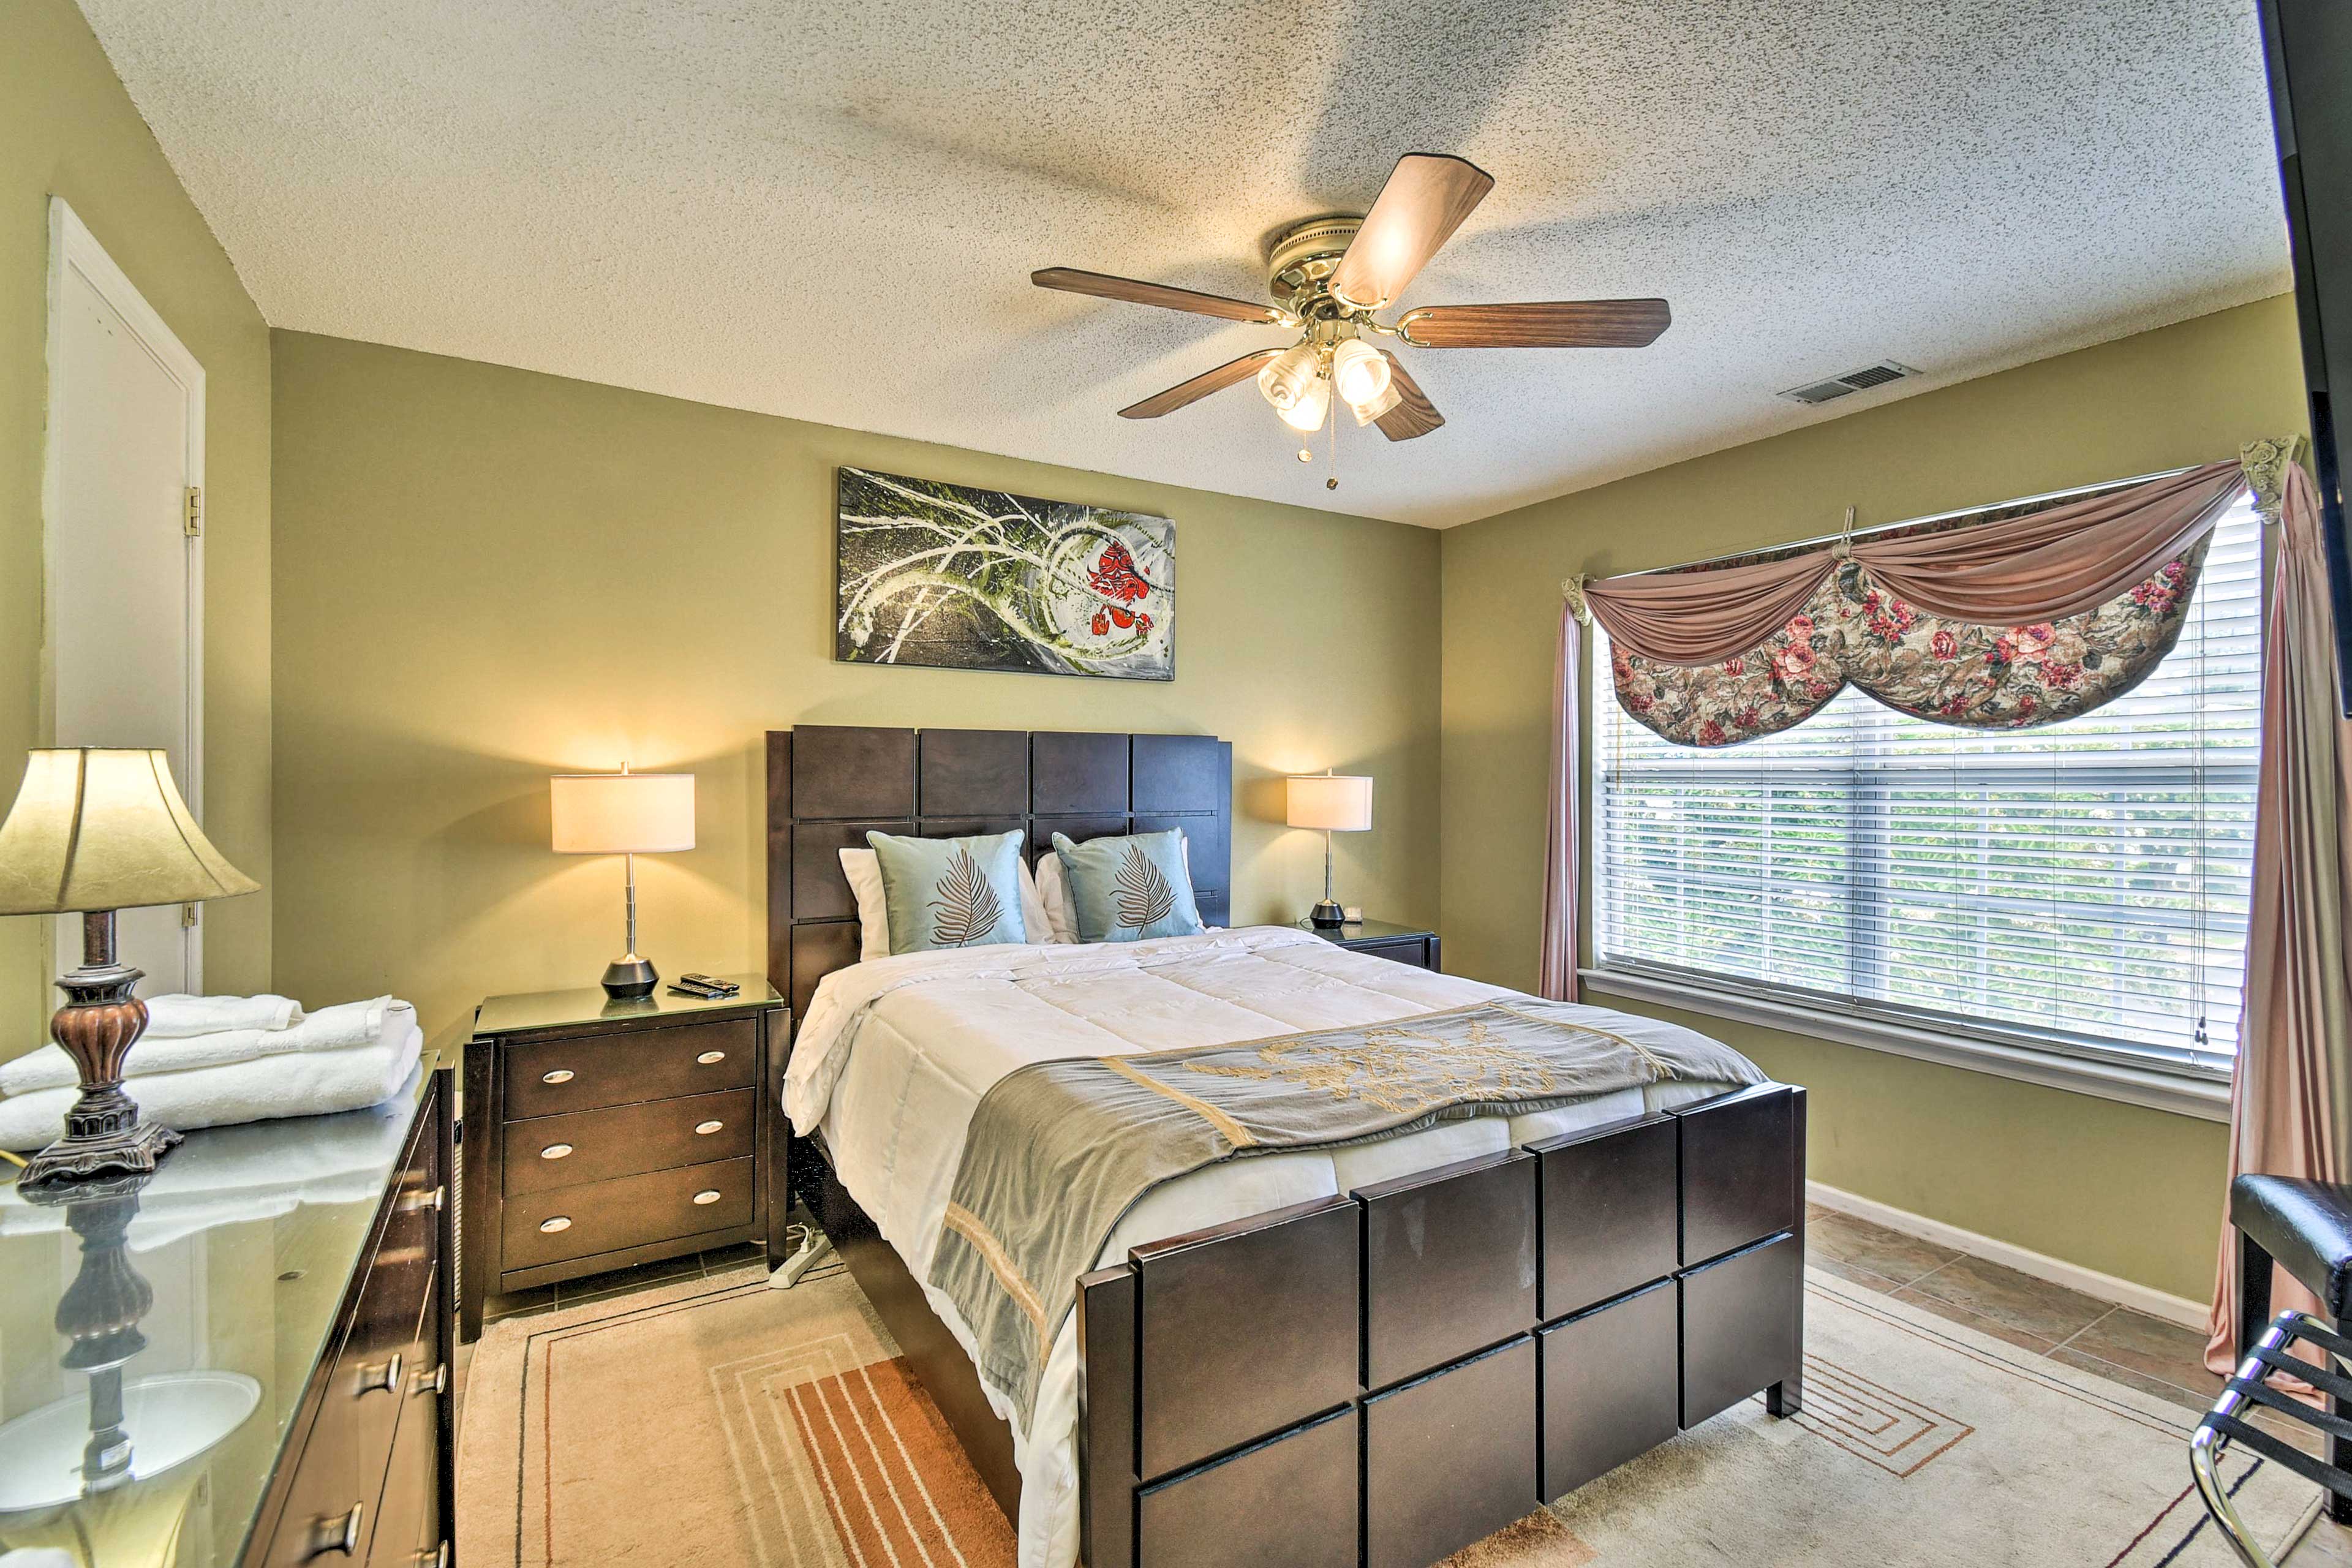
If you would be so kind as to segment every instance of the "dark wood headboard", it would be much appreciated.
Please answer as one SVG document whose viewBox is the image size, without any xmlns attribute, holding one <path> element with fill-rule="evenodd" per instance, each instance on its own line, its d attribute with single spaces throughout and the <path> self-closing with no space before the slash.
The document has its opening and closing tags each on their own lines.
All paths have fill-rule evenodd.
<svg viewBox="0 0 2352 1568">
<path fill-rule="evenodd" d="M 803 726 L 768 733 L 768 975 L 800 1021 L 820 980 L 859 957 L 856 905 L 838 861 L 839 849 L 864 847 L 866 829 L 933 837 L 1022 830 L 1032 858 L 1049 849 L 1055 831 L 1076 839 L 1179 828 L 1187 833 L 1194 897 L 1205 923 L 1230 924 L 1232 746 L 1213 737 L 1188 735 Z"/>
</svg>

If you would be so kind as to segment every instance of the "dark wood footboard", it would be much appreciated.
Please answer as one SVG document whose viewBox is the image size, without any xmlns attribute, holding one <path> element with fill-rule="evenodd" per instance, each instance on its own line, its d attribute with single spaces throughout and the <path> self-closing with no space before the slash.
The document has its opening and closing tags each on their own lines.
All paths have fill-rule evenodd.
<svg viewBox="0 0 2352 1568">
<path fill-rule="evenodd" d="M 1090 1568 L 1181 1568 L 1247 1560 L 1368 1568 L 1421 1568 L 1761 1391 L 1773 1415 L 1794 1414 L 1801 1399 L 1805 1091 L 1769 1084 L 1661 1115 L 1611 1124 L 1142 1247 L 1080 1281 L 1082 1557 Z"/>
</svg>

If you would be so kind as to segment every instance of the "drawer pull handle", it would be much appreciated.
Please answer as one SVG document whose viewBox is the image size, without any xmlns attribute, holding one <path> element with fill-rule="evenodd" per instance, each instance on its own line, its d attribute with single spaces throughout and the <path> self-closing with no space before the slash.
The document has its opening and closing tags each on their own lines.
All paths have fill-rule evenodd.
<svg viewBox="0 0 2352 1568">
<path fill-rule="evenodd" d="M 314 1536 L 314 1544 L 306 1556 L 306 1562 L 335 1552 L 348 1557 L 355 1557 L 362 1529 L 366 1504 L 361 1501 L 355 1502 L 337 1524 L 331 1521 L 323 1541 Z"/>
<path fill-rule="evenodd" d="M 726 1053 L 720 1050 L 709 1050 L 698 1054 L 695 1060 L 701 1065 L 712 1065 L 724 1060 Z"/>
<path fill-rule="evenodd" d="M 709 1189 L 695 1194 L 692 1200 L 697 1205 L 705 1205 L 715 1203 L 719 1200 L 722 1194 L 718 1189 Z"/>
<path fill-rule="evenodd" d="M 355 1396 L 362 1396 L 373 1392 L 392 1390 L 400 1384 L 403 1362 L 401 1354 L 395 1352 L 378 1373 L 362 1379 Z"/>
<path fill-rule="evenodd" d="M 446 1184 L 435 1186 L 429 1193 L 412 1194 L 404 1198 L 400 1205 L 403 1212 L 414 1212 L 428 1209 L 437 1212 L 445 1209 L 446 1201 Z"/>
<path fill-rule="evenodd" d="M 449 1568 L 451 1554 L 451 1545 L 446 1539 L 437 1547 L 417 1552 L 413 1560 L 417 1568 Z"/>
<path fill-rule="evenodd" d="M 722 1121 L 713 1119 L 699 1123 L 693 1129 L 697 1135 L 710 1135 L 722 1130 L 724 1125 Z"/>
<path fill-rule="evenodd" d="M 557 1215 L 541 1222 L 538 1228 L 541 1233 L 550 1234 L 560 1233 L 571 1227 L 572 1221 L 567 1216 Z"/>
<path fill-rule="evenodd" d="M 573 1151 L 573 1146 L 567 1142 L 557 1142 L 543 1148 L 540 1156 L 544 1160 L 559 1160 L 569 1156 Z"/>
<path fill-rule="evenodd" d="M 418 1372 L 414 1378 L 411 1390 L 412 1394 L 431 1394 L 437 1395 L 446 1392 L 448 1376 L 447 1363 L 442 1363 L 429 1373 Z"/>
<path fill-rule="evenodd" d="M 559 1068 L 545 1073 L 542 1078 L 542 1082 L 551 1085 L 561 1084 L 572 1081 L 575 1076 L 573 1070 Z"/>
</svg>

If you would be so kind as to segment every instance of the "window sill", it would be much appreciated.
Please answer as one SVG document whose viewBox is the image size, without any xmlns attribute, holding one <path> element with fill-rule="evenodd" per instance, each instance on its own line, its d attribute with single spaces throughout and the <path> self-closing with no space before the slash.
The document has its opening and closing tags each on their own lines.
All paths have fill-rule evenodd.
<svg viewBox="0 0 2352 1568">
<path fill-rule="evenodd" d="M 1990 1041 L 1886 1020 L 1820 1009 L 1777 998 L 1621 971 L 1587 968 L 1578 972 L 1585 985 L 1598 993 L 1738 1021 L 2208 1121 L 2227 1122 L 2230 1115 L 2230 1085 L 2223 1081 Z"/>
</svg>

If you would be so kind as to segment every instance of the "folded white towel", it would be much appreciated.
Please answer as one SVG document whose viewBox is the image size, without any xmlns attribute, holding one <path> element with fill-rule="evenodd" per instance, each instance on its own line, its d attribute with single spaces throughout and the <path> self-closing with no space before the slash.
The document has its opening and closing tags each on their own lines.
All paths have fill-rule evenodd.
<svg viewBox="0 0 2352 1568">
<path fill-rule="evenodd" d="M 217 1125 L 349 1110 L 383 1102 L 405 1081 L 420 1058 L 423 1037 L 411 1012 L 405 1027 L 383 1042 L 357 1047 L 289 1053 L 192 1069 L 131 1077 L 124 1088 L 140 1105 L 143 1117 L 184 1131 Z M 0 1100 L 0 1148 L 22 1151 L 41 1148 L 63 1134 L 65 1113 L 79 1093 L 69 1085 Z"/>
<path fill-rule="evenodd" d="M 382 1042 L 415 1022 L 413 1006 L 390 995 L 320 1009 L 289 1028 L 234 1030 L 175 1038 L 150 1039 L 143 1036 L 126 1058 L 126 1076 L 134 1077 L 216 1067 L 272 1056 L 360 1047 Z M 0 1065 L 0 1095 L 20 1095 L 79 1083 L 78 1070 L 61 1047 L 52 1044 Z"/>
<path fill-rule="evenodd" d="M 306 1016 L 299 1002 L 271 994 L 253 996 L 197 996 L 183 994 L 170 994 L 148 998 L 149 1019 L 145 1038 L 172 1038 L 234 1030 L 284 1030 L 300 1023 Z"/>
</svg>

